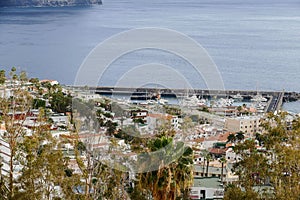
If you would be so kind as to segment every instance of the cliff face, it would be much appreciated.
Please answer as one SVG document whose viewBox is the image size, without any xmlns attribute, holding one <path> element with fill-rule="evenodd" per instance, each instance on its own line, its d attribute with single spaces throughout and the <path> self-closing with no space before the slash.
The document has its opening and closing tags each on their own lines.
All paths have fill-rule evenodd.
<svg viewBox="0 0 300 200">
<path fill-rule="evenodd" d="M 70 6 L 85 5 L 102 4 L 102 0 L 0 0 L 0 7 L 19 6 Z"/>
</svg>

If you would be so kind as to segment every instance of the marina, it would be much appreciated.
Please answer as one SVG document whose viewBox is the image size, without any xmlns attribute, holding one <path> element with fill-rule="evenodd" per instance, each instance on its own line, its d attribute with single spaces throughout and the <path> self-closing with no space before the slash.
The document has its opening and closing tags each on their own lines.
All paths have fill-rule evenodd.
<svg viewBox="0 0 300 200">
<path fill-rule="evenodd" d="M 89 87 L 88 90 L 100 95 L 117 96 L 130 96 L 130 100 L 141 100 L 139 101 L 148 100 L 155 100 L 159 96 L 162 101 L 167 98 L 175 98 L 180 99 L 183 104 L 189 102 L 199 105 L 204 104 L 206 99 L 223 99 L 223 104 L 219 101 L 217 102 L 224 105 L 229 106 L 235 101 L 249 101 L 255 103 L 259 108 L 259 106 L 263 107 L 265 112 L 274 112 L 279 110 L 282 106 L 284 102 L 291 102 L 296 101 L 300 99 L 300 93 L 295 92 L 277 91 L 266 91 L 244 90 L 227 90 L 223 91 L 219 90 L 197 89 L 190 90 L 184 89 L 177 89 L 155 88 L 136 88 L 114 87 Z M 83 89 L 83 87 L 77 86 L 71 86 L 75 89 Z M 162 102 L 166 104 L 166 101 Z"/>
</svg>

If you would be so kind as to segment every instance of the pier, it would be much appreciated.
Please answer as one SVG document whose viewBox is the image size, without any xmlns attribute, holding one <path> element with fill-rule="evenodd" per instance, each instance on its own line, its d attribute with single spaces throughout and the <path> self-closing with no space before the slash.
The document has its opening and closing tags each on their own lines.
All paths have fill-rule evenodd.
<svg viewBox="0 0 300 200">
<path fill-rule="evenodd" d="M 281 107 L 283 103 L 283 99 L 285 95 L 284 96 L 284 92 L 281 92 L 276 95 L 272 96 L 271 96 L 267 107 L 266 110 L 266 112 L 273 112 L 278 111 Z"/>
</svg>

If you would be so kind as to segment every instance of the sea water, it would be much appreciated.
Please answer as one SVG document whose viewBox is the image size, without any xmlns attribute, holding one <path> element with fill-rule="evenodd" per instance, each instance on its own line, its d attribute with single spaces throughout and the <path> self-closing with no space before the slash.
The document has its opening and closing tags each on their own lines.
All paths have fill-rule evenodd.
<svg viewBox="0 0 300 200">
<path fill-rule="evenodd" d="M 0 67 L 7 70 L 16 65 L 18 69 L 27 71 L 31 77 L 38 77 L 42 79 L 55 79 L 64 84 L 72 84 L 79 67 L 87 55 L 96 45 L 115 34 L 135 28 L 152 27 L 169 28 L 183 33 L 194 39 L 206 49 L 216 64 L 223 78 L 225 89 L 260 90 L 293 91 L 300 92 L 300 2 L 296 0 L 166 0 L 126 0 L 103 1 L 102 6 L 78 7 L 41 8 L 0 8 Z M 175 67 L 184 65 L 176 56 L 160 52 L 148 50 L 142 50 L 120 58 L 113 64 L 100 85 L 115 85 L 116 77 L 120 77 L 125 71 L 138 64 L 146 64 L 150 62 L 164 63 Z M 204 88 L 205 84 L 201 78 L 193 76 L 188 69 L 183 73 L 194 87 Z M 162 75 L 159 79 L 172 78 Z"/>
</svg>

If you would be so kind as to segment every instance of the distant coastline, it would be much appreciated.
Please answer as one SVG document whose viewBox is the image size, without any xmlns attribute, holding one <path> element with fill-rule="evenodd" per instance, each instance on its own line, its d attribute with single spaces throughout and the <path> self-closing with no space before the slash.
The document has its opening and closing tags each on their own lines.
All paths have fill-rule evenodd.
<svg viewBox="0 0 300 200">
<path fill-rule="evenodd" d="M 0 7 L 54 7 L 73 6 L 79 6 L 98 5 L 102 5 L 102 0 L 2 0 L 4 1 L 0 1 Z"/>
</svg>

